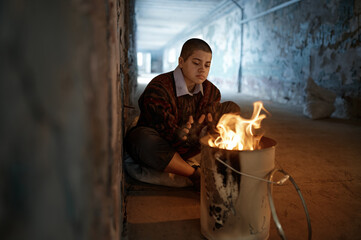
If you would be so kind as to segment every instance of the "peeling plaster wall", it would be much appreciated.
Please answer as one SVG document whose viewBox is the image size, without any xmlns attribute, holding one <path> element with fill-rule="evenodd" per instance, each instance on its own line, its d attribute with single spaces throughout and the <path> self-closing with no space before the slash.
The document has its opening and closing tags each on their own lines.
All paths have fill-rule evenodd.
<svg viewBox="0 0 361 240">
<path fill-rule="evenodd" d="M 241 19 L 240 12 L 235 5 L 235 11 L 219 19 L 218 19 L 202 29 L 202 34 L 205 40 L 209 43 L 212 48 L 213 53 L 212 56 L 212 67 L 208 78 L 221 89 L 237 89 L 238 83 L 238 75 L 240 60 L 240 25 L 239 23 Z"/>
<path fill-rule="evenodd" d="M 129 97 L 132 90 L 132 79 L 135 75 L 134 53 L 132 28 L 127 25 L 133 22 L 127 20 L 133 11 L 132 1 L 109 0 L 105 1 L 77 1 L 73 0 L 55 1 L 38 0 L 30 1 L 0 1 L 0 144 L 0 239 L 75 239 L 119 239 L 122 232 L 124 191 L 123 186 L 122 151 L 123 125 L 123 103 L 129 103 Z"/>
<path fill-rule="evenodd" d="M 324 0 L 320 1 L 302 0 L 302 1 L 262 17 L 244 24 L 244 47 L 242 89 L 244 93 L 269 99 L 279 102 L 289 102 L 295 104 L 304 104 L 304 88 L 308 77 L 312 77 L 317 84 L 336 93 L 342 104 L 336 106 L 336 111 L 346 112 L 348 116 L 361 117 L 361 2 L 350 0 Z M 277 0 L 261 0 L 257 1 L 244 1 L 245 19 L 249 18 L 284 2 Z"/>
</svg>

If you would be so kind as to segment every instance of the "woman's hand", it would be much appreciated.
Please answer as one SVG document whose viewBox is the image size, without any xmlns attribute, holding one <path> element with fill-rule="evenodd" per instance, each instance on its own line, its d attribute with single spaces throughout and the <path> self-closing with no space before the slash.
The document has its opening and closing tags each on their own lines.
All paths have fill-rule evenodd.
<svg viewBox="0 0 361 240">
<path fill-rule="evenodd" d="M 194 123 L 193 116 L 189 116 L 189 120 L 187 122 L 181 130 L 182 131 L 181 134 L 181 139 L 185 141 L 185 139 L 186 141 L 188 137 L 186 136 L 189 134 L 191 127 L 192 129 L 192 124 Z"/>
<path fill-rule="evenodd" d="M 204 129 L 207 125 L 211 124 L 213 120 L 212 116 L 209 112 L 206 117 L 205 113 L 204 115 L 203 113 L 195 123 L 192 116 L 190 116 L 185 128 L 183 130 L 184 134 L 185 134 L 182 139 L 189 145 L 194 145 L 199 144 L 199 139 L 201 135 L 202 129 Z"/>
<path fill-rule="evenodd" d="M 208 126 L 208 127 L 212 125 L 213 119 L 212 115 L 209 112 L 206 117 L 205 113 L 204 115 L 203 113 L 195 123 L 193 117 L 194 116 L 189 116 L 187 123 L 183 125 L 177 133 L 179 138 L 184 141 L 189 145 L 192 145 L 199 144 L 199 138 L 201 134 L 202 129 L 206 126 Z"/>
</svg>

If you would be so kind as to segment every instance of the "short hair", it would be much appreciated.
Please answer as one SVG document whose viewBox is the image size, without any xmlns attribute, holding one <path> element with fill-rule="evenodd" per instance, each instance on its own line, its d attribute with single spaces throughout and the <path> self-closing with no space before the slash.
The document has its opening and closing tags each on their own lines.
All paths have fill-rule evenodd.
<svg viewBox="0 0 361 240">
<path fill-rule="evenodd" d="M 196 38 L 191 38 L 184 43 L 181 50 L 180 57 L 182 57 L 185 62 L 191 55 L 192 55 L 194 51 L 199 50 L 206 51 L 204 52 L 212 53 L 212 51 L 209 45 L 203 40 Z"/>
</svg>

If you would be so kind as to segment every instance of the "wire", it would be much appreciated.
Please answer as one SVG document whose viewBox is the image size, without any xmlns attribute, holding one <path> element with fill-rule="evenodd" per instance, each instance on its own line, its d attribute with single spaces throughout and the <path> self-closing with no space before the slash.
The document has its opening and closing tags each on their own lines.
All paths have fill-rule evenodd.
<svg viewBox="0 0 361 240">
<path fill-rule="evenodd" d="M 287 239 L 281 224 L 278 218 L 275 207 L 272 195 L 272 184 L 278 185 L 282 185 L 289 179 L 294 186 L 302 202 L 307 220 L 308 226 L 308 239 L 311 240 L 312 238 L 312 230 L 310 218 L 308 210 L 304 199 L 299 187 L 298 186 L 293 178 L 285 171 L 281 169 L 275 169 L 269 174 L 269 178 L 268 180 L 241 172 L 235 169 L 220 159 L 220 155 L 218 151 L 214 156 L 217 161 L 218 161 L 235 172 L 241 175 L 261 181 L 263 181 L 268 183 L 268 197 L 271 211 L 273 219 L 277 228 L 279 234 L 282 239 L 285 240 Z M 284 174 L 284 177 L 280 180 L 276 182 L 272 181 L 273 177 L 273 176 L 276 172 L 280 172 Z"/>
<path fill-rule="evenodd" d="M 270 183 L 272 180 L 273 176 L 276 172 L 280 172 L 289 176 L 289 179 L 294 186 L 302 202 L 304 209 L 308 225 L 308 239 L 311 240 L 312 238 L 312 230 L 310 218 L 308 210 L 304 199 L 299 187 L 298 186 L 293 178 L 285 171 L 281 169 L 274 169 L 271 173 L 269 179 Z M 278 232 L 283 240 L 287 240 L 283 230 L 280 222 L 277 215 L 273 200 L 271 184 L 268 184 L 268 195 L 272 216 L 276 225 Z"/>
<path fill-rule="evenodd" d="M 235 169 L 220 159 L 218 154 L 215 154 L 215 159 L 235 172 L 241 175 L 251 178 L 261 181 L 278 185 L 282 185 L 288 180 L 289 176 L 290 175 L 285 175 L 282 179 L 276 182 L 274 181 L 269 180 L 262 178 L 247 174 L 248 173 L 241 172 Z"/>
</svg>

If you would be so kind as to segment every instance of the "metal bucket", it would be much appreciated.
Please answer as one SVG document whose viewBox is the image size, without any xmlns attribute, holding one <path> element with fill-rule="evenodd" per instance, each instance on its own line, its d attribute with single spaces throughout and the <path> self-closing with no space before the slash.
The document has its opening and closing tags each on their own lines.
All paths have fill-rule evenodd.
<svg viewBox="0 0 361 240">
<path fill-rule="evenodd" d="M 275 149 L 276 142 L 270 138 L 264 137 L 261 140 L 261 150 L 247 151 L 228 150 L 210 147 L 208 144 L 209 135 L 201 139 L 202 148 L 201 155 L 201 167 L 202 171 L 201 180 L 201 215 L 200 219 L 201 223 L 201 232 L 207 239 L 222 240 L 238 239 L 247 240 L 263 240 L 269 238 L 270 218 L 271 214 L 268 199 L 268 187 L 266 182 L 238 174 L 217 160 L 220 159 L 236 170 L 246 174 L 261 178 L 266 178 L 269 173 L 274 169 Z"/>
</svg>

